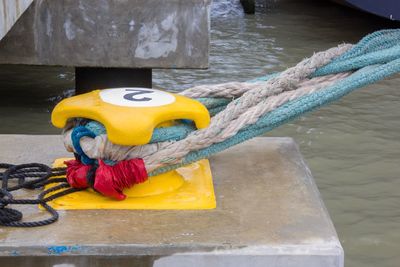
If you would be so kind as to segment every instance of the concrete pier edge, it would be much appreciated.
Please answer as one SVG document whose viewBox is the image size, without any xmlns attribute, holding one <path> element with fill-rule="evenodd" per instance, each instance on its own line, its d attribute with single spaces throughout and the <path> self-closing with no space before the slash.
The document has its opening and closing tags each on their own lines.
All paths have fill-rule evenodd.
<svg viewBox="0 0 400 267">
<path fill-rule="evenodd" d="M 53 225 L 32 229 L 0 228 L 0 265 L 4 267 L 35 262 L 47 266 L 66 263 L 81 266 L 117 263 L 121 266 L 130 266 L 133 262 L 145 266 L 229 266 L 342 267 L 344 263 L 344 253 L 332 223 L 311 174 L 302 157 L 297 146 L 291 138 L 267 138 L 263 137 L 254 139 L 223 152 L 210 159 L 217 199 L 217 209 L 207 211 L 180 211 L 160 210 L 126 211 L 122 210 L 108 211 L 61 211 L 59 221 Z M 0 135 L 0 162 L 22 163 L 31 162 L 51 163 L 54 158 L 70 156 L 64 149 L 59 136 Z M 22 208 L 29 219 L 36 218 L 37 207 Z"/>
</svg>

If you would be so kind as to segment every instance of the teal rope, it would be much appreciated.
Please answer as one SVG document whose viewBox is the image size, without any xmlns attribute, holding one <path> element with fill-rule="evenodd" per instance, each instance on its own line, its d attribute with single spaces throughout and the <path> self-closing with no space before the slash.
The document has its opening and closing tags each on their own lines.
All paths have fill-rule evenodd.
<svg viewBox="0 0 400 267">
<path fill-rule="evenodd" d="M 371 65 L 382 64 L 389 62 L 396 59 L 400 58 L 400 30 L 382 30 L 366 36 L 360 42 L 347 52 L 330 63 L 318 69 L 311 77 L 314 77 L 360 69 Z M 199 100 L 208 108 L 211 116 L 213 116 L 224 109 L 231 101 L 231 99 L 217 98 L 200 98 Z M 274 73 L 258 78 L 254 79 L 248 82 L 266 81 L 280 74 L 278 73 Z M 177 132 L 170 134 L 176 136 L 180 130 L 179 125 L 177 128 L 169 130 Z M 157 134 L 157 128 L 154 133 Z"/>
<path fill-rule="evenodd" d="M 304 114 L 338 99 L 358 88 L 374 83 L 396 73 L 400 72 L 400 46 L 396 43 L 400 38 L 400 30 L 394 31 L 383 31 L 371 34 L 363 39 L 360 44 L 355 46 L 349 51 L 342 56 L 343 60 L 352 64 L 352 69 L 362 66 L 364 67 L 350 76 L 324 89 L 289 102 L 266 114 L 258 120 L 255 124 L 243 129 L 234 136 L 224 141 L 203 149 L 189 153 L 180 164 L 172 164 L 157 169 L 148 174 L 151 176 L 160 174 L 208 157 L 223 150 L 271 130 L 283 124 L 295 119 Z M 376 45 L 378 37 L 385 45 L 385 49 L 376 51 L 370 48 L 370 54 L 364 55 L 359 53 L 360 50 L 364 50 L 367 45 L 368 41 L 372 42 L 376 49 L 380 47 Z M 335 60 L 324 68 L 328 69 L 345 69 L 349 70 L 347 65 L 343 65 L 338 61 Z M 353 61 L 348 61 L 351 56 Z"/>
<path fill-rule="evenodd" d="M 339 61 L 335 61 L 325 66 L 318 69 L 312 76 L 314 77 L 321 76 L 354 70 L 362 68 L 368 66 L 378 64 L 383 64 L 395 60 L 400 57 L 400 45 L 396 45 L 392 47 L 384 50 L 378 51 L 373 52 L 353 58 L 343 60 Z"/>
<path fill-rule="evenodd" d="M 157 169 L 148 174 L 151 176 L 157 175 L 180 167 L 211 156 L 228 148 L 257 136 L 261 135 L 277 127 L 295 119 L 304 114 L 338 99 L 358 88 L 383 79 L 400 71 L 400 58 L 384 65 L 376 67 L 367 67 L 333 85 L 328 87 L 322 91 L 318 91 L 289 102 L 274 110 L 268 113 L 258 120 L 255 124 L 244 129 L 239 132 L 234 136 L 222 142 L 214 144 L 207 148 L 192 152 L 187 155 L 181 164 L 172 164 Z"/>
<path fill-rule="evenodd" d="M 93 164 L 94 160 L 88 157 L 84 152 L 80 144 L 80 139 L 83 137 L 88 137 L 95 138 L 96 135 L 86 127 L 83 126 L 79 126 L 74 128 L 71 134 L 71 137 L 72 143 L 76 152 L 76 154 L 80 156 L 80 159 L 83 164 L 88 165 Z"/>
<path fill-rule="evenodd" d="M 360 69 L 370 65 L 385 63 L 400 57 L 400 30 L 382 30 L 366 36 L 355 46 L 343 55 L 335 59 L 330 63 L 318 69 L 311 77 L 314 77 L 354 70 Z M 191 132 L 195 130 L 195 126 L 182 123 L 175 126 L 164 128 L 157 128 L 155 129 L 150 143 L 154 143 L 166 141 L 175 141 L 184 139 Z M 223 110 L 233 100 L 225 98 L 196 98 L 209 110 L 211 117 Z M 98 135 L 107 133 L 104 126 L 97 122 L 91 122 L 85 126 Z M 249 81 L 249 82 L 266 81 L 279 75 L 279 73 L 273 73 Z"/>
<path fill-rule="evenodd" d="M 350 76 L 322 90 L 301 97 L 289 102 L 266 114 L 259 119 L 256 123 L 241 130 L 234 136 L 222 142 L 214 144 L 209 147 L 196 151 L 190 152 L 180 164 L 171 164 L 157 169 L 148 174 L 150 176 L 157 175 L 177 168 L 210 156 L 228 148 L 271 130 L 287 122 L 295 119 L 304 114 L 340 98 L 356 89 L 383 79 L 400 71 L 400 30 L 382 30 L 366 36 L 362 40 L 343 55 L 333 60 L 328 64 L 320 68 L 313 73 L 310 78 L 325 75 L 349 71 L 356 71 Z M 194 126 L 190 123 L 185 122 L 171 127 L 155 129 L 150 143 L 166 141 L 175 141 L 183 139 L 191 132 L 195 130 Z M 204 104 L 209 110 L 212 116 L 224 109 L 233 100 L 225 98 L 199 98 L 198 100 Z M 104 126 L 97 122 L 90 122 L 86 126 L 97 135 L 105 132 Z M 280 74 L 274 73 L 249 81 L 250 82 L 265 81 Z M 163 163 L 167 164 L 171 159 L 166 158 Z"/>
<path fill-rule="evenodd" d="M 382 30 L 366 36 L 350 50 L 341 56 L 335 59 L 330 63 L 318 69 L 311 77 L 314 77 L 360 69 L 371 65 L 387 63 L 400 57 L 400 30 Z M 209 110 L 211 116 L 213 116 L 224 109 L 230 103 L 232 99 L 216 98 L 199 98 L 198 100 L 204 104 Z M 279 75 L 279 73 L 273 73 L 249 81 L 249 82 L 266 81 Z M 181 130 L 178 125 L 176 128 L 172 129 L 170 134 L 176 137 Z M 153 134 L 157 135 L 157 128 Z M 175 134 L 171 132 L 176 130 Z M 173 139 L 177 141 L 182 139 Z"/>
<path fill-rule="evenodd" d="M 368 35 L 363 38 L 349 51 L 335 60 L 333 62 L 357 57 L 369 53 L 374 52 L 392 47 L 400 42 L 400 35 L 398 29 L 390 29 L 378 31 Z"/>
</svg>

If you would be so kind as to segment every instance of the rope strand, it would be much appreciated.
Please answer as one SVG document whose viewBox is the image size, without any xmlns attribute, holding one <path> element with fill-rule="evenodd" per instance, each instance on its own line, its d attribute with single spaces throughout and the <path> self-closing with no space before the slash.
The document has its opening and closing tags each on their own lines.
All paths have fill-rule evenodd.
<svg viewBox="0 0 400 267">
<path fill-rule="evenodd" d="M 4 169 L 6 170 L 0 173 L 0 179 L 2 182 L 2 186 L 0 189 L 0 225 L 14 227 L 35 227 L 47 225 L 53 223 L 58 220 L 59 216 L 57 211 L 46 203 L 64 195 L 80 191 L 80 189 L 71 188 L 67 182 L 66 178 L 56 178 L 59 176 L 65 175 L 65 168 L 51 168 L 43 164 L 35 163 L 15 165 L 10 164 L 0 163 L 0 169 Z M 50 218 L 36 221 L 25 222 L 21 221 L 24 218 L 22 212 L 12 208 L 8 208 L 5 206 L 14 204 L 17 205 L 40 205 L 50 214 Z M 21 189 L 36 189 L 52 183 L 57 183 L 57 185 L 45 190 L 39 194 L 37 198 L 29 199 L 15 199 L 11 192 Z M 10 182 L 16 180 L 17 185 L 9 186 Z M 55 194 L 48 195 L 53 192 Z"/>
</svg>

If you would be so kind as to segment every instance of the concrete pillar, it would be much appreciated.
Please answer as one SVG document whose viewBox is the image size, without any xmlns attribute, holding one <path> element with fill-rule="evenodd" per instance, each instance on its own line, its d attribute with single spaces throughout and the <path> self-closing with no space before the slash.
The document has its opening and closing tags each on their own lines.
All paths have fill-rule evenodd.
<svg viewBox="0 0 400 267">
<path fill-rule="evenodd" d="M 63 66 L 133 68 L 208 68 L 209 40 L 209 31 L 210 23 L 209 16 L 211 0 L 131 0 L 127 1 L 115 0 L 37 0 L 32 4 L 0 43 L 0 64 L 59 65 Z"/>
</svg>

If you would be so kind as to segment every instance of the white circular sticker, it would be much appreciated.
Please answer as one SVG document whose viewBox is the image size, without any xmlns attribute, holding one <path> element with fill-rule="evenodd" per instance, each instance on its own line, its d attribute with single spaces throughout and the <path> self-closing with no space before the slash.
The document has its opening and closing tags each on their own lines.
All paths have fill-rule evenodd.
<svg viewBox="0 0 400 267">
<path fill-rule="evenodd" d="M 111 104 L 120 106 L 133 107 L 152 107 L 161 106 L 173 103 L 175 100 L 175 98 L 172 94 L 158 90 L 147 88 L 125 87 L 127 88 L 119 88 L 100 90 L 100 98 L 105 102 Z"/>
</svg>

